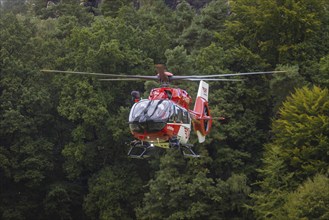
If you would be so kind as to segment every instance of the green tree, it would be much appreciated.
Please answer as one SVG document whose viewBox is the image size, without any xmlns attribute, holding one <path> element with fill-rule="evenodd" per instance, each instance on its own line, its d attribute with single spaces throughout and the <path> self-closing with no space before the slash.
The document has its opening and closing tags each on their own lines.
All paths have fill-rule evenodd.
<svg viewBox="0 0 329 220">
<path fill-rule="evenodd" d="M 296 191 L 289 193 L 287 200 L 284 206 L 284 210 L 289 214 L 287 216 L 291 219 L 327 219 L 329 216 L 329 192 L 325 189 L 329 188 L 329 178 L 323 175 L 317 174 L 312 179 L 308 179 L 302 184 L 298 187 Z"/>
<path fill-rule="evenodd" d="M 63 154 L 67 159 L 65 163 L 65 168 L 70 178 L 77 178 L 84 170 L 91 171 L 98 165 L 94 163 L 95 158 L 97 154 L 97 147 L 98 133 L 101 129 L 102 123 L 107 115 L 106 106 L 93 90 L 90 85 L 79 83 L 77 91 L 72 90 L 72 86 L 70 89 L 70 93 L 68 95 L 64 90 L 60 99 L 58 110 L 61 115 L 76 123 L 76 127 L 72 132 L 72 141 L 63 148 Z"/>
<path fill-rule="evenodd" d="M 224 30 L 224 24 L 228 16 L 228 8 L 227 1 L 223 0 L 216 0 L 210 2 L 206 7 L 202 9 L 200 15 L 195 16 L 190 26 L 186 28 L 183 32 L 179 37 L 179 43 L 183 45 L 190 51 L 193 49 L 197 49 L 201 47 L 205 47 L 209 45 L 213 41 L 215 37 L 215 33 L 220 32 Z"/>
<path fill-rule="evenodd" d="M 264 178 L 260 183 L 261 190 L 253 196 L 255 201 L 254 209 L 258 217 L 278 217 L 282 210 L 283 206 L 287 199 L 287 192 L 294 190 L 303 182 L 308 178 L 312 178 L 315 174 L 327 172 L 329 158 L 327 154 L 329 143 L 328 131 L 329 127 L 329 115 L 328 108 L 329 102 L 328 89 L 321 89 L 318 87 L 314 86 L 310 90 L 306 87 L 299 89 L 286 100 L 280 110 L 278 119 L 274 121 L 272 126 L 274 137 L 272 141 L 266 147 L 263 161 L 264 164 L 260 171 Z"/>
<path fill-rule="evenodd" d="M 21 13 L 25 13 L 27 12 L 27 8 L 26 1 L 24 0 L 2 0 L 0 4 L 1 10 L 3 10 L 5 12 L 11 12 L 15 14 Z"/>
<path fill-rule="evenodd" d="M 229 219 L 237 217 L 245 217 L 249 216 L 240 209 L 245 201 L 250 189 L 246 184 L 246 175 L 233 175 L 225 181 L 220 179 L 214 179 L 210 177 L 210 172 L 207 166 L 212 160 L 206 156 L 206 151 L 202 147 L 198 149 L 203 158 L 197 158 L 185 159 L 176 151 L 172 150 L 168 151 L 166 155 L 160 159 L 160 170 L 156 172 L 155 178 L 149 181 L 149 191 L 145 193 L 142 206 L 137 209 L 137 217 L 141 219 L 198 219 L 202 218 L 211 219 Z"/>
<path fill-rule="evenodd" d="M 240 43 L 266 59 L 273 66 L 278 63 L 287 64 L 295 64 L 309 60 L 317 59 L 323 56 L 327 53 L 328 44 L 329 40 L 326 34 L 328 30 L 328 1 L 324 0 L 320 1 L 263 1 L 238 0 L 238 1 L 231 2 L 230 6 L 232 11 L 231 18 L 227 25 L 227 30 L 230 35 L 234 37 L 235 41 Z"/>
<path fill-rule="evenodd" d="M 126 167 L 119 165 L 120 166 L 105 167 L 93 176 L 89 181 L 89 194 L 85 197 L 84 208 L 87 215 L 92 219 L 135 219 L 134 208 L 136 207 L 142 187 L 141 179 L 136 174 L 132 166 Z"/>
<path fill-rule="evenodd" d="M 313 80 L 314 78 L 315 83 L 321 86 L 325 86 L 325 87 L 329 88 L 329 78 L 328 74 L 329 70 L 329 55 L 326 55 L 320 59 L 319 65 L 319 69 L 318 74 L 316 74 L 312 75 Z"/>
<path fill-rule="evenodd" d="M 191 6 L 188 2 L 184 0 L 179 2 L 175 11 L 174 10 L 174 15 L 176 20 L 172 25 L 176 27 L 172 29 L 177 33 L 178 37 L 185 29 L 189 27 L 191 23 L 194 16 L 195 16 L 195 12 Z"/>
<path fill-rule="evenodd" d="M 298 66 L 279 66 L 275 69 L 281 71 L 286 71 L 283 73 L 273 74 L 273 77 L 270 82 L 270 86 L 272 95 L 273 105 L 273 112 L 276 113 L 284 100 L 285 100 L 287 96 L 291 94 L 296 88 L 300 88 L 303 86 L 307 85 L 305 78 L 300 75 Z"/>
<path fill-rule="evenodd" d="M 120 9 L 121 8 L 124 6 L 128 5 L 128 3 L 132 3 L 132 0 L 104 0 L 101 4 L 101 11 L 104 16 L 108 16 L 115 17 L 117 16 Z"/>
<path fill-rule="evenodd" d="M 77 17 L 80 23 L 87 23 L 91 21 L 93 17 L 93 14 L 89 12 L 92 12 L 97 13 L 96 10 L 97 9 L 93 10 L 91 8 L 82 6 L 83 5 L 79 5 L 79 1 L 73 0 L 53 0 L 52 2 L 56 4 L 48 5 L 47 4 L 48 1 L 38 0 L 30 0 L 29 3 L 30 10 L 33 15 L 39 17 L 43 19 L 54 18 L 58 18 L 62 16 L 72 16 Z"/>
<path fill-rule="evenodd" d="M 54 109 L 47 81 L 37 73 L 38 65 L 34 56 L 38 46 L 32 44 L 35 34 L 36 26 L 31 23 L 29 19 L 22 16 L 14 16 L 11 14 L 5 14 L 0 21 L 2 31 L 1 38 L 1 51 L 0 84 L 1 90 L 0 101 L 0 112 L 1 118 L 0 122 L 1 156 L 5 159 L 1 166 L 1 188 L 0 192 L 1 206 L 1 217 L 5 219 L 18 219 L 31 218 L 34 216 L 38 220 L 43 212 L 38 212 L 41 208 L 41 203 L 46 186 L 52 177 L 55 165 L 54 158 L 54 147 L 55 143 L 54 138 L 49 135 L 53 124 L 54 115 L 51 114 Z"/>
<path fill-rule="evenodd" d="M 59 184 L 57 184 L 52 186 L 48 192 L 44 201 L 44 208 L 48 219 L 71 219 L 71 215 L 70 210 L 71 199 L 69 193 L 68 193 L 66 188 Z"/>
<path fill-rule="evenodd" d="M 186 49 L 182 46 L 178 46 L 173 49 L 168 49 L 165 51 L 165 55 L 167 59 L 166 65 L 168 66 L 170 71 L 173 71 L 174 74 L 181 75 L 186 75 L 191 73 L 191 62 L 190 58 L 187 54 L 187 53 Z"/>
<path fill-rule="evenodd" d="M 145 193 L 143 204 L 140 208 L 137 209 L 137 217 L 140 219 L 179 219 L 186 218 L 191 219 L 206 218 L 210 218 L 215 215 L 217 208 L 215 204 L 221 200 L 221 198 L 218 194 L 218 188 L 216 188 L 215 183 L 211 178 L 207 178 L 208 170 L 205 166 L 206 159 L 191 159 L 191 161 L 186 161 L 177 150 L 169 150 L 165 156 L 161 158 L 160 169 L 156 174 L 155 178 L 149 182 L 149 192 Z"/>
</svg>

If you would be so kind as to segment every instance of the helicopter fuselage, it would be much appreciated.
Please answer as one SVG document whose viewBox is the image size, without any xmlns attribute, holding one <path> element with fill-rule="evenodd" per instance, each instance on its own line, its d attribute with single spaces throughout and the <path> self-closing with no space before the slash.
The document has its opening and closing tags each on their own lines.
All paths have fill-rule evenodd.
<svg viewBox="0 0 329 220">
<path fill-rule="evenodd" d="M 185 155 L 193 156 L 197 156 L 191 148 L 192 144 L 188 144 L 192 127 L 193 127 L 198 137 L 200 143 L 204 142 L 206 136 L 210 131 L 212 119 L 208 107 L 208 84 L 202 81 L 199 86 L 196 102 L 193 110 L 189 109 L 192 99 L 185 90 L 177 88 L 164 87 L 152 89 L 148 98 L 148 99 L 137 100 L 137 101 L 132 107 L 129 117 L 129 125 L 131 133 L 136 139 L 136 141 L 131 142 L 131 149 L 128 155 L 139 158 L 143 157 L 145 153 L 153 147 L 168 148 L 176 147 L 181 149 Z M 142 149 L 142 153 L 135 155 L 131 152 L 136 148 Z"/>
<path fill-rule="evenodd" d="M 188 142 L 191 130 L 191 116 L 188 109 L 188 106 L 191 101 L 191 97 L 184 90 L 169 88 L 158 88 L 152 90 L 148 99 L 144 99 L 134 104 L 130 112 L 129 121 L 131 132 L 136 139 L 149 142 L 155 146 L 167 148 L 169 147 L 168 141 L 175 139 L 184 144 Z"/>
</svg>

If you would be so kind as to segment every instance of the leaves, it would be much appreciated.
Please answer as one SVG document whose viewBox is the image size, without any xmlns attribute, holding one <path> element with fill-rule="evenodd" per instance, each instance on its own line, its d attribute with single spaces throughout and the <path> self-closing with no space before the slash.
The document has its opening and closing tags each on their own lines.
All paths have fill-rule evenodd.
<svg viewBox="0 0 329 220">
<path fill-rule="evenodd" d="M 87 215 L 93 219 L 111 219 L 124 218 L 126 219 L 133 218 L 134 215 L 132 211 L 133 206 L 136 201 L 137 196 L 141 189 L 141 180 L 133 173 L 134 171 L 133 167 L 125 167 L 115 166 L 113 167 L 106 167 L 104 168 L 92 178 L 90 179 L 89 184 L 89 188 L 90 192 L 85 199 L 84 208 Z"/>
<path fill-rule="evenodd" d="M 326 219 L 329 214 L 328 206 L 329 200 L 329 195 L 325 189 L 329 187 L 329 179 L 323 175 L 318 174 L 312 179 L 307 179 L 304 183 L 300 185 L 296 191 L 292 192 L 288 195 L 288 198 L 284 208 L 288 214 L 288 218 L 293 218 Z"/>
<path fill-rule="evenodd" d="M 273 122 L 273 131 L 275 136 L 271 143 L 266 146 L 266 151 L 264 157 L 264 166 L 261 171 L 265 179 L 259 183 L 262 189 L 256 197 L 256 210 L 259 216 L 267 216 L 266 212 L 275 211 L 274 215 L 278 217 L 282 214 L 283 205 L 287 198 L 284 194 L 290 190 L 294 190 L 308 177 L 312 177 L 318 173 L 323 173 L 327 172 L 328 162 L 328 151 L 329 141 L 328 137 L 329 119 L 328 104 L 329 106 L 328 90 L 313 86 L 312 90 L 305 87 L 298 89 L 283 103 L 283 107 L 280 110 L 280 115 L 278 119 Z M 264 198 L 269 196 L 271 199 Z"/>
<path fill-rule="evenodd" d="M 215 0 L 191 1 L 102 1 L 97 8 L 84 7 L 74 0 L 53 1 L 57 4 L 46 8 L 45 1 L 33 0 L 25 2 L 4 0 L 0 6 L 0 140 L 0 219 L 165 219 L 205 219 L 306 218 L 327 218 L 327 194 L 320 189 L 326 188 L 328 164 L 328 66 L 329 30 L 328 0 L 279 1 L 242 0 L 232 1 Z M 169 71 L 177 75 L 210 74 L 274 70 L 285 70 L 285 73 L 266 76 L 241 77 L 242 82 L 210 82 L 209 104 L 211 114 L 216 118 L 223 116 L 229 119 L 229 123 L 223 125 L 214 119 L 213 127 L 204 144 L 198 144 L 194 135 L 190 138 L 201 158 L 185 159 L 176 151 L 167 150 L 165 154 L 150 160 L 130 160 L 126 155 L 128 150 L 125 143 L 132 140 L 127 123 L 130 107 L 130 92 L 137 90 L 146 98 L 150 89 L 158 85 L 153 82 L 142 83 L 137 81 L 104 83 L 95 78 L 84 76 L 40 73 L 39 69 L 53 69 L 125 74 L 154 75 L 154 63 L 165 63 Z M 173 85 L 187 90 L 192 97 L 196 94 L 197 84 L 190 83 Z"/>
</svg>

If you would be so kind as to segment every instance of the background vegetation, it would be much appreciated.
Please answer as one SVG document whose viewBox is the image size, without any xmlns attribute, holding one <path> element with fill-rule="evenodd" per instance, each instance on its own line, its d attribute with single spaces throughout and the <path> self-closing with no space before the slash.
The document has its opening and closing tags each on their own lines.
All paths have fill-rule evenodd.
<svg viewBox="0 0 329 220">
<path fill-rule="evenodd" d="M 1 0 L 0 39 L 1 48 L 0 58 L 0 219 L 256 219 L 329 219 L 329 213 L 329 165 L 329 2 L 325 0 L 267 0 L 217 0 L 191 1 L 104 0 L 96 7 L 80 5 L 76 0 L 63 0 L 48 4 L 43 0 Z M 132 139 L 126 123 L 130 107 L 130 91 L 139 89 L 146 98 L 150 85 L 137 82 L 103 83 L 92 77 L 40 73 L 40 69 L 51 69 L 153 75 L 155 63 L 165 63 L 174 74 L 213 74 L 250 71 L 285 70 L 286 74 L 248 77 L 245 81 L 237 83 L 210 83 L 210 104 L 213 116 L 225 116 L 231 121 L 223 126 L 216 122 L 206 144 L 201 145 L 192 140 L 202 157 L 195 159 L 184 158 L 175 151 L 168 150 L 165 155 L 149 160 L 136 160 L 127 158 L 127 148 L 124 144 Z M 197 83 L 173 84 L 187 90 L 193 97 L 196 93 Z"/>
</svg>

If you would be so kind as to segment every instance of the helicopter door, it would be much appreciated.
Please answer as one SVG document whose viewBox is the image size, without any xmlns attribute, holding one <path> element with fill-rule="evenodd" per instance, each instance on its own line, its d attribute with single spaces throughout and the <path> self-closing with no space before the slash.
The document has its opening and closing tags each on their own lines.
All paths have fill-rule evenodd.
<svg viewBox="0 0 329 220">
<path fill-rule="evenodd" d="M 175 105 L 175 115 L 176 123 L 179 123 L 180 125 L 177 135 L 177 137 L 181 143 L 185 143 L 184 144 L 188 142 L 190 136 L 191 126 L 191 121 L 190 116 L 187 110 Z"/>
</svg>

